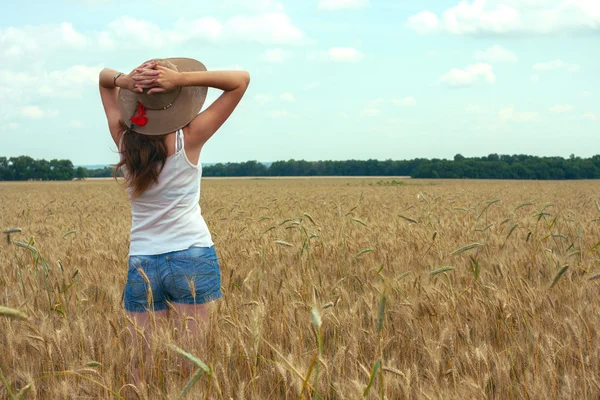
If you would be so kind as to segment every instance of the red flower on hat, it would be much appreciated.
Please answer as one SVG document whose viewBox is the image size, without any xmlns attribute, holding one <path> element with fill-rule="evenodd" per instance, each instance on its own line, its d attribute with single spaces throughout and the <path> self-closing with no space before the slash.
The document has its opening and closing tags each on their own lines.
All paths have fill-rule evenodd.
<svg viewBox="0 0 600 400">
<path fill-rule="evenodd" d="M 132 123 L 138 126 L 144 126 L 148 123 L 148 119 L 145 115 L 146 113 L 146 109 L 145 107 L 142 103 L 138 102 L 137 105 L 137 115 L 134 116 L 130 119 Z"/>
</svg>

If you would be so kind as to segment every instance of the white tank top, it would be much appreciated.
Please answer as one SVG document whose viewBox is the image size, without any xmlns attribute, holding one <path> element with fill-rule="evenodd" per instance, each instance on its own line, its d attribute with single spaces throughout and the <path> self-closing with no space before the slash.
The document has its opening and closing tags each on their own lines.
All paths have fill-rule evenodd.
<svg viewBox="0 0 600 400">
<path fill-rule="evenodd" d="M 200 196 L 200 183 L 202 171 L 201 164 L 195 165 L 188 160 L 184 148 L 184 138 L 182 130 L 178 130 L 175 135 L 176 147 L 176 153 L 167 158 L 165 165 L 158 177 L 158 183 L 151 185 L 142 195 L 135 199 L 131 200 L 131 192 L 128 188 L 132 213 L 132 223 L 130 237 L 130 255 L 153 255 L 188 249 L 193 246 L 204 247 L 209 247 L 213 245 L 210 232 L 201 214 L 201 209 L 199 204 Z M 124 166 L 122 172 L 127 173 Z"/>
</svg>

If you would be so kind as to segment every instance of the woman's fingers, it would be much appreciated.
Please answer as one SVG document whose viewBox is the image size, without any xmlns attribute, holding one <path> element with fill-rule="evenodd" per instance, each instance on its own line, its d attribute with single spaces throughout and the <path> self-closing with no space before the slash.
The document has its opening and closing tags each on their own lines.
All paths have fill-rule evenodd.
<svg viewBox="0 0 600 400">
<path fill-rule="evenodd" d="M 135 82 L 135 85 L 158 85 L 156 81 L 156 79 L 143 79 L 145 80 L 140 80 Z"/>
<path fill-rule="evenodd" d="M 152 78 L 154 79 L 134 79 L 135 85 L 143 85 L 154 84 L 156 81 L 156 79 Z"/>
<path fill-rule="evenodd" d="M 158 64 L 155 62 L 147 62 L 141 65 L 137 68 L 135 69 L 151 68 L 151 69 L 156 67 Z"/>
<path fill-rule="evenodd" d="M 149 76 L 158 76 L 160 72 L 156 70 L 152 69 L 142 68 L 144 69 L 137 69 L 135 70 L 133 75 L 136 76 L 136 75 Z"/>
<path fill-rule="evenodd" d="M 135 69 L 132 74 L 132 78 L 135 83 L 135 92 L 142 92 L 148 88 L 148 94 L 161 93 L 166 91 L 159 79 L 166 68 L 159 65 L 155 62 L 148 62 Z"/>
<path fill-rule="evenodd" d="M 135 88 L 138 89 L 142 89 L 142 91 L 145 90 L 151 89 L 157 87 L 153 85 L 136 85 Z"/>
<path fill-rule="evenodd" d="M 148 94 L 161 93 L 167 91 L 163 88 L 159 87 L 154 87 L 148 91 Z"/>
</svg>

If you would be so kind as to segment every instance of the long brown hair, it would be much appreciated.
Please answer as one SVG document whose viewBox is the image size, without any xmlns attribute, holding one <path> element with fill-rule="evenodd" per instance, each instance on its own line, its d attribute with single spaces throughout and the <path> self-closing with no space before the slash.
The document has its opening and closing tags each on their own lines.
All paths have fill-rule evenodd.
<svg viewBox="0 0 600 400">
<path fill-rule="evenodd" d="M 118 171 L 122 166 L 126 167 L 125 181 L 127 185 L 131 190 L 132 198 L 136 198 L 143 194 L 152 184 L 158 182 L 158 177 L 164 166 L 167 159 L 167 148 L 165 142 L 166 135 L 146 135 L 140 134 L 127 127 L 121 119 L 120 123 L 122 134 L 122 144 L 119 151 L 122 156 L 120 162 L 115 165 L 114 177 L 116 179 Z"/>
</svg>

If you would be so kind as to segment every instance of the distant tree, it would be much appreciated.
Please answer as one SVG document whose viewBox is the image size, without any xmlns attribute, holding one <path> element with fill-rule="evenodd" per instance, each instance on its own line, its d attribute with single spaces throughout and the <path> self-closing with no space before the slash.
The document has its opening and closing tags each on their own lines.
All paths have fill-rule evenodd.
<svg viewBox="0 0 600 400">
<path fill-rule="evenodd" d="M 46 160 L 37 160 L 34 164 L 33 175 L 34 179 L 40 179 L 45 181 L 50 180 L 52 175 L 52 171 L 50 163 Z"/>
<path fill-rule="evenodd" d="M 86 169 L 86 173 L 88 178 L 96 178 L 109 177 L 113 177 L 114 173 L 114 169 L 111 167 L 103 167 L 105 168 L 93 169 Z M 122 176 L 121 172 L 119 171 L 120 172 L 116 175 L 118 176 Z"/>
<path fill-rule="evenodd" d="M 467 158 L 457 153 L 453 159 L 416 159 L 399 161 L 390 159 L 381 161 L 375 159 L 338 161 L 328 160 L 321 161 L 291 160 L 274 162 L 268 166 L 255 160 L 238 163 L 221 163 L 202 168 L 204 176 L 376 176 L 410 176 L 414 178 L 468 179 L 600 179 L 600 154 L 587 159 L 572 155 L 568 158 L 556 157 L 541 157 L 526 155 L 505 155 L 491 154 L 487 156 Z M 89 177 L 112 177 L 114 173 L 113 166 L 97 169 L 74 168 L 70 160 L 38 160 L 25 156 L 16 157 L 0 157 L 0 180 L 71 180 L 75 177 L 82 179 Z M 117 176 L 123 176 L 120 170 Z"/>
<path fill-rule="evenodd" d="M 5 180 L 12 180 L 12 171 L 9 164 L 9 160 L 5 157 L 0 157 L 0 181 Z"/>
<path fill-rule="evenodd" d="M 50 161 L 50 166 L 52 171 L 51 174 L 51 179 L 56 180 L 72 180 L 75 175 L 74 166 L 70 160 L 58 160 L 54 159 Z"/>
<path fill-rule="evenodd" d="M 86 178 L 87 178 L 87 169 L 80 166 L 76 169 L 75 176 L 77 179 L 82 180 Z"/>
<path fill-rule="evenodd" d="M 14 179 L 22 181 L 30 180 L 35 178 L 35 161 L 33 158 L 26 156 L 21 156 L 17 157 L 10 157 L 11 166 L 14 172 Z"/>
</svg>

